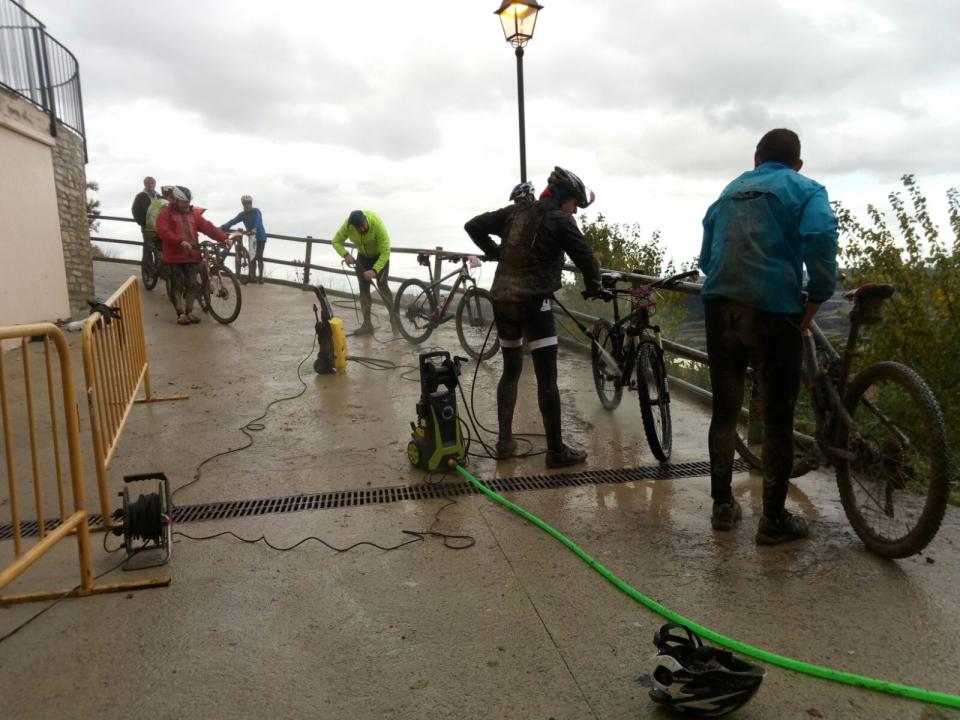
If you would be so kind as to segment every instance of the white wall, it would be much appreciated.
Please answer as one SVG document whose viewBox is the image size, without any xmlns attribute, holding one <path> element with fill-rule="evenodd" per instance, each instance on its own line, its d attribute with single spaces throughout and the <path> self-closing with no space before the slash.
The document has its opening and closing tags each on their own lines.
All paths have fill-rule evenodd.
<svg viewBox="0 0 960 720">
<path fill-rule="evenodd" d="M 0 326 L 48 321 L 70 317 L 70 310 L 61 236 L 52 153 L 53 140 L 35 127 L 34 119 L 12 112 L 0 112 Z M 10 110 L 10 101 L 0 97 L 1 110 Z"/>
</svg>

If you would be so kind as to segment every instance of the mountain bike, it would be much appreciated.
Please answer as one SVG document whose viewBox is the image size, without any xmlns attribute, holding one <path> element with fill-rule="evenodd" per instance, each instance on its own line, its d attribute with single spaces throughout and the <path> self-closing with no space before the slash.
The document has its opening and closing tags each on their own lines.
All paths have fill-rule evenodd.
<svg viewBox="0 0 960 720">
<path fill-rule="evenodd" d="M 234 274 L 244 286 L 253 279 L 254 269 L 254 263 L 253 258 L 256 252 L 256 229 L 240 230 L 231 231 L 230 236 L 234 241 L 233 247 L 234 265 Z M 245 247 L 244 236 L 250 248 Z"/>
<path fill-rule="evenodd" d="M 631 288 L 617 287 L 618 283 L 626 281 L 628 277 L 618 272 L 609 272 L 601 274 L 601 286 L 614 294 L 613 305 L 614 319 L 613 323 L 603 319 L 597 320 L 592 329 L 591 357 L 594 382 L 602 407 L 612 411 L 620 404 L 624 387 L 638 392 L 640 410 L 646 438 L 653 455 L 662 462 L 669 459 L 672 449 L 672 429 L 669 392 L 659 325 L 651 324 L 651 318 L 656 312 L 656 295 L 658 290 L 670 288 L 689 278 L 697 277 L 699 273 L 693 270 L 646 284 L 631 283 Z M 626 296 L 630 298 L 630 312 L 621 318 L 618 298 Z M 617 365 L 611 368 L 598 347 L 603 349 Z"/>
<path fill-rule="evenodd" d="M 202 310 L 222 324 L 232 323 L 238 317 L 242 304 L 242 300 L 240 284 L 235 275 L 224 265 L 230 249 L 228 245 L 203 240 L 198 246 L 203 257 L 199 269 L 201 292 L 198 299 Z M 165 273 L 167 295 L 173 301 L 172 286 L 169 273 Z"/>
<path fill-rule="evenodd" d="M 494 323 L 493 302 L 489 291 L 479 287 L 470 273 L 470 267 L 479 267 L 480 261 L 474 256 L 456 256 L 447 258 L 452 262 L 460 262 L 460 268 L 438 279 L 434 278 L 428 253 L 417 254 L 418 263 L 427 267 L 430 274 L 430 284 L 417 279 L 409 279 L 400 285 L 396 295 L 394 311 L 397 324 L 402 335 L 412 344 L 420 344 L 428 338 L 436 327 L 455 318 L 458 337 L 464 349 L 471 357 L 486 360 L 494 356 L 499 349 L 499 340 Z M 454 316 L 448 312 L 456 293 L 461 286 L 465 286 Z M 456 280 L 446 297 L 441 295 L 441 283 L 455 276 Z"/>
<path fill-rule="evenodd" d="M 870 364 L 850 379 L 861 326 L 881 323 L 883 302 L 895 293 L 893 284 L 867 284 L 844 295 L 854 303 L 846 346 L 841 356 L 815 322 L 803 338 L 802 382 L 808 390 L 815 423 L 814 436 L 796 436 L 794 478 L 821 466 L 834 467 L 842 505 L 855 532 L 871 551 L 887 558 L 902 558 L 918 553 L 935 537 L 943 518 L 950 489 L 950 448 L 942 410 L 926 382 L 912 368 L 897 362 L 880 361 Z M 762 421 L 739 426 L 736 443 L 740 456 L 755 469 L 761 469 Z M 760 403 L 753 403 L 754 412 L 760 413 Z"/>
</svg>

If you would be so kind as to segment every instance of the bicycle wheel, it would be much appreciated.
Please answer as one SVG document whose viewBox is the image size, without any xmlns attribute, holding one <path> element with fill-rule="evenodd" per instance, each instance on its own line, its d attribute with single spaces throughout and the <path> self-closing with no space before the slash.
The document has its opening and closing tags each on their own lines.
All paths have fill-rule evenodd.
<svg viewBox="0 0 960 720">
<path fill-rule="evenodd" d="M 144 288 L 148 290 L 153 290 L 158 281 L 159 275 L 159 269 L 162 258 L 158 257 L 159 253 L 155 246 L 149 250 L 149 264 L 145 264 L 141 261 L 141 276 Z"/>
<path fill-rule="evenodd" d="M 669 396 L 665 366 L 662 355 L 657 346 L 649 342 L 642 342 L 639 348 L 636 373 L 640 408 L 645 434 L 653 455 L 663 463 L 669 459 L 672 449 L 672 428 Z"/>
<path fill-rule="evenodd" d="M 592 336 L 597 342 L 591 344 L 591 361 L 594 383 L 601 404 L 605 409 L 613 411 L 620 404 L 623 388 L 623 378 L 617 373 L 611 372 L 612 368 L 608 368 L 597 348 L 598 343 L 611 357 L 618 358 L 621 354 L 615 337 L 611 333 L 612 328 L 609 322 L 603 319 L 596 321 L 592 329 Z"/>
<path fill-rule="evenodd" d="M 499 351 L 499 339 L 494 321 L 494 313 L 492 296 L 486 289 L 473 287 L 466 290 L 459 303 L 456 312 L 456 328 L 460 343 L 470 357 L 488 360 Z"/>
<path fill-rule="evenodd" d="M 414 279 L 409 279 L 401 285 L 396 295 L 394 311 L 397 324 L 402 335 L 410 342 L 414 344 L 420 344 L 429 337 L 435 327 L 437 311 L 437 302 L 434 294 L 424 282 Z"/>
<path fill-rule="evenodd" d="M 844 402 L 854 424 L 848 428 L 838 420 L 836 473 L 842 504 L 853 529 L 871 551 L 888 558 L 903 558 L 920 552 L 937 533 L 943 518 L 949 492 L 949 445 L 943 416 L 935 397 L 923 379 L 911 368 L 896 362 L 879 362 L 867 367 L 850 383 Z"/>
<path fill-rule="evenodd" d="M 242 300 L 240 284 L 233 272 L 224 267 L 217 267 L 209 272 L 204 288 L 203 294 L 206 304 L 206 309 L 212 317 L 222 324 L 232 323 L 238 316 L 241 308 Z"/>
</svg>

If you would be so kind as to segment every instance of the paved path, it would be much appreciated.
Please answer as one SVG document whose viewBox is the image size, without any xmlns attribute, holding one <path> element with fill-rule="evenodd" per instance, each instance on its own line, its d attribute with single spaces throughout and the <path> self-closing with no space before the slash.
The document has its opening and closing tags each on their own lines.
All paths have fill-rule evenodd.
<svg viewBox="0 0 960 720">
<path fill-rule="evenodd" d="M 0 646 L 0 689 L 6 718 L 124 717 L 147 711 L 155 718 L 659 718 L 638 679 L 646 671 L 660 619 L 618 592 L 547 535 L 484 498 L 472 496 L 451 505 L 435 500 L 184 524 L 178 529 L 195 536 L 227 530 L 288 545 L 310 534 L 341 547 L 363 540 L 391 546 L 410 538 L 401 531 L 434 529 L 475 537 L 476 546 L 455 552 L 433 537 L 388 553 L 365 546 L 339 555 L 311 541 L 286 554 L 224 538 L 176 542 L 169 588 L 65 601 Z M 758 548 L 753 542 L 760 501 L 759 479 L 742 473 L 734 485 L 745 511 L 744 526 L 730 534 L 713 533 L 709 527 L 709 481 L 703 477 L 510 494 L 514 500 L 561 530 L 619 576 L 664 604 L 732 637 L 787 655 L 877 677 L 960 694 L 960 602 L 957 598 L 960 514 L 953 508 L 927 555 L 893 563 L 869 555 L 850 531 L 829 475 L 811 475 L 797 483 L 789 501 L 815 524 L 811 541 L 786 547 Z M 301 390 L 294 371 L 312 344 L 311 295 L 270 285 L 245 289 L 243 313 L 234 325 L 177 326 L 168 303 L 156 292 L 144 297 L 149 353 L 155 390 L 188 393 L 189 401 L 135 407 L 110 471 L 112 490 L 119 488 L 124 473 L 163 469 L 177 486 L 189 480 L 201 459 L 246 441 L 236 428 L 259 415 L 269 400 Z M 373 371 L 351 363 L 346 376 L 317 377 L 306 362 L 304 395 L 272 408 L 251 449 L 215 460 L 177 499 L 181 504 L 426 482 L 403 454 L 419 386 L 398 372 Z M 763 687 L 739 718 L 942 718 L 960 714 L 769 668 Z M 564 352 L 561 378 L 567 435 L 590 451 L 590 469 L 652 465 L 633 396 L 611 415 L 598 406 L 585 359 Z M 675 462 L 706 460 L 706 416 L 701 405 L 675 396 Z M 75 550 L 66 542 L 11 589 L 70 587 L 76 580 Z M 541 456 L 505 463 L 471 459 L 478 478 L 545 473 Z M 403 341 L 383 345 L 370 337 L 350 345 L 350 351 L 413 365 L 417 351 Z M 484 424 L 493 422 L 498 361 L 478 372 L 475 407 Z M 533 433 L 540 431 L 532 369 L 526 368 L 516 425 Z M 127 266 L 97 264 L 97 283 L 105 296 L 130 273 Z M 36 611 L 38 607 L 0 608 L 0 636 Z M 430 340 L 444 349 L 457 350 L 452 326 Z M 116 561 L 96 548 L 97 573 Z M 9 541 L 0 543 L 0 563 L 12 553 Z M 352 310 L 337 309 L 352 329 Z M 87 482 L 93 507 L 95 492 L 91 469 Z"/>
</svg>

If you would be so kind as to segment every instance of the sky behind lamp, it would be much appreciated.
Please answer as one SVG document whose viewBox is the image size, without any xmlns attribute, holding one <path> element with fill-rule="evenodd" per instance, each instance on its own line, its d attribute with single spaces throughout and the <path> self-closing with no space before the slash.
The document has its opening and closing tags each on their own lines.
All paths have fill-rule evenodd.
<svg viewBox="0 0 960 720">
<path fill-rule="evenodd" d="M 504 0 L 500 7 L 495 13 L 499 16 L 506 41 L 514 47 L 517 61 L 518 106 L 519 116 L 520 158 L 521 182 L 527 182 L 525 151 L 525 133 L 523 81 L 522 62 L 525 44 L 532 39 L 538 13 L 544 7 L 534 0 Z"/>
</svg>

